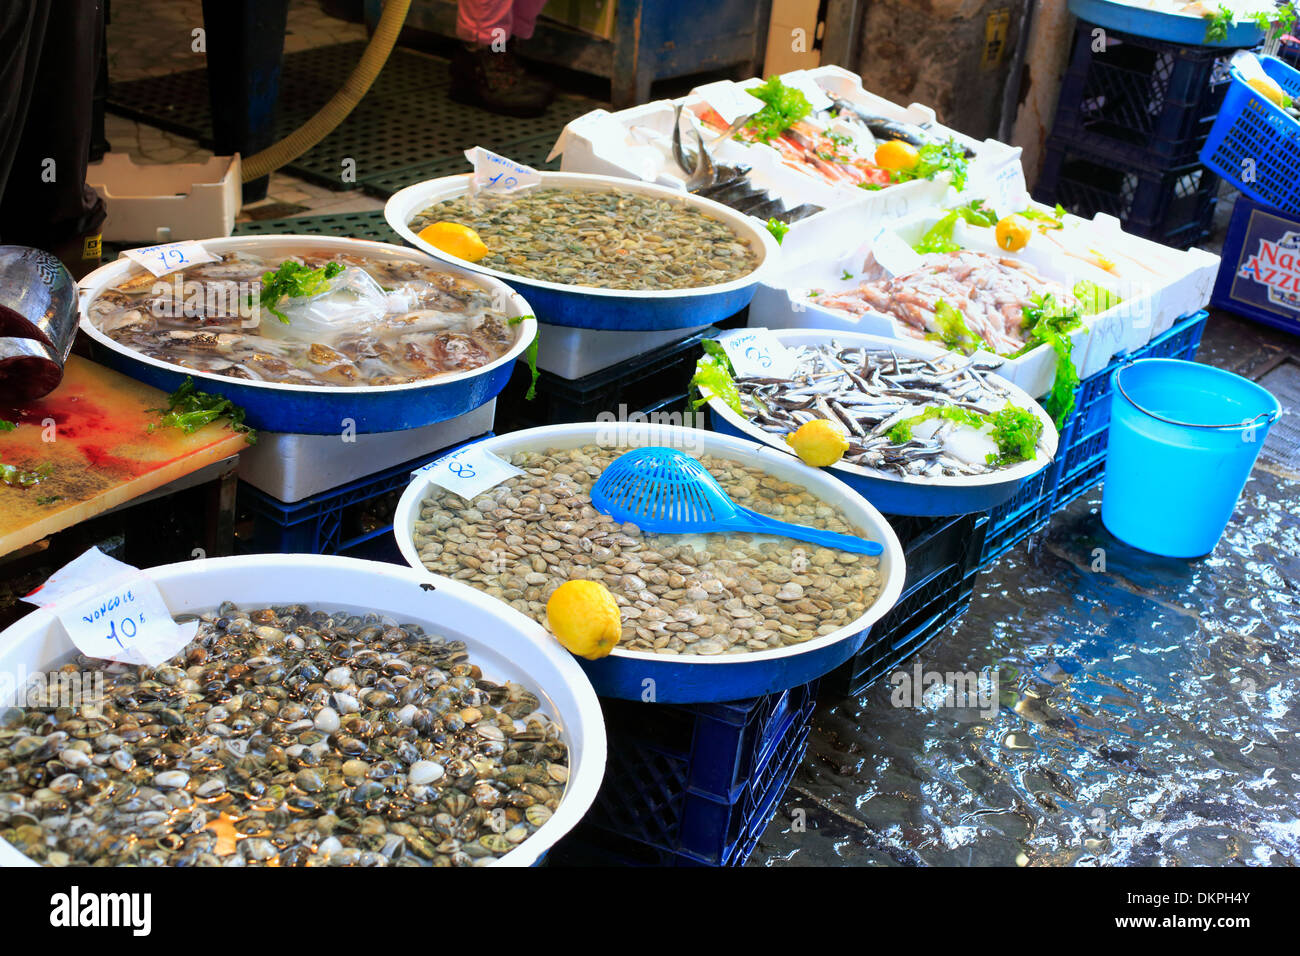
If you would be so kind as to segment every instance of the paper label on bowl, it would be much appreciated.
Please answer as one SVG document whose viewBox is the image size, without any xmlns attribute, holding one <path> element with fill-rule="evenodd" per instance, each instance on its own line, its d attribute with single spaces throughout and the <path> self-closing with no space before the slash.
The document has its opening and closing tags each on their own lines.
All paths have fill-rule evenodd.
<svg viewBox="0 0 1300 956">
<path fill-rule="evenodd" d="M 427 476 L 429 480 L 469 501 L 491 488 L 510 478 L 526 474 L 520 469 L 515 467 L 490 451 L 475 444 L 458 450 L 414 471 L 412 477 Z"/>
<path fill-rule="evenodd" d="M 729 125 L 742 117 L 751 116 L 765 107 L 765 103 L 731 80 L 720 80 L 697 87 L 693 92 L 704 100 Z"/>
<path fill-rule="evenodd" d="M 189 240 L 179 242 L 143 247 L 124 251 L 122 255 L 142 266 L 156 276 L 161 276 L 197 264 L 218 261 L 219 257 L 210 253 L 198 241 Z"/>
<path fill-rule="evenodd" d="M 44 585 L 23 600 L 47 608 L 56 615 L 76 647 L 88 657 L 156 667 L 174 656 L 193 638 L 198 626 L 197 622 L 180 625 L 175 623 L 155 583 L 136 568 L 105 555 L 96 548 L 92 548 L 50 577 Z"/>
<path fill-rule="evenodd" d="M 797 366 L 796 358 L 775 337 L 768 328 L 747 328 L 732 332 L 717 339 L 727 354 L 738 377 L 787 378 L 792 376 Z"/>
<path fill-rule="evenodd" d="M 466 158 L 475 167 L 468 192 L 471 196 L 480 192 L 507 193 L 534 185 L 541 181 L 540 173 L 531 167 L 521 164 L 483 148 L 477 146 L 465 151 Z"/>
</svg>

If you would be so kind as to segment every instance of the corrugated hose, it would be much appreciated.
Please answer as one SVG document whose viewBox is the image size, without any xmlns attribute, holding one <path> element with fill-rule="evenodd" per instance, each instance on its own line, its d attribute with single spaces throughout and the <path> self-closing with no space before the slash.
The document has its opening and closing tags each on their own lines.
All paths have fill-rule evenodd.
<svg viewBox="0 0 1300 956">
<path fill-rule="evenodd" d="M 388 59 L 409 11 L 411 0 L 387 0 L 377 26 L 359 62 L 342 86 L 322 108 L 291 134 L 242 162 L 242 179 L 246 182 L 266 175 L 294 160 L 328 136 L 350 113 L 367 92 Z"/>
</svg>

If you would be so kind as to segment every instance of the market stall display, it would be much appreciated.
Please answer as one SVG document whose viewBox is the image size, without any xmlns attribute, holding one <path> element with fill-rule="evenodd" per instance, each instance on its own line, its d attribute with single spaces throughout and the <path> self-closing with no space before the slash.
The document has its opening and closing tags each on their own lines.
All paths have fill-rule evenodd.
<svg viewBox="0 0 1300 956">
<path fill-rule="evenodd" d="M 507 381 L 514 361 L 530 346 L 537 329 L 527 302 L 500 283 L 449 265 L 433 269 L 421 253 L 380 243 L 312 236 L 262 236 L 206 240 L 201 247 L 222 261 L 202 263 L 158 277 L 125 257 L 87 276 L 81 326 L 108 365 L 170 392 L 190 378 L 245 409 L 250 426 L 280 433 L 337 434 L 348 418 L 361 433 L 412 428 L 456 417 L 491 400 Z M 393 287 L 383 289 L 367 269 Z"/>
<path fill-rule="evenodd" d="M 388 222 L 406 241 L 443 261 L 454 263 L 504 282 L 525 294 L 543 323 L 589 329 L 636 331 L 697 328 L 742 310 L 765 273 L 773 268 L 778 246 L 768 231 L 750 218 L 711 201 L 650 184 L 599 176 L 540 172 L 538 183 L 506 195 L 464 200 L 472 179 L 470 173 L 413 185 L 395 194 L 384 207 Z M 439 221 L 483 229 L 484 249 L 472 261 L 453 255 L 419 233 Z M 508 261 L 498 262 L 493 247 L 499 240 Z"/>
<path fill-rule="evenodd" d="M 103 716 L 85 719 L 8 706 L 0 713 L 0 745 L 11 768 L 40 761 L 51 792 L 68 805 L 69 827 L 53 831 L 32 785 L 6 789 L 0 858 L 7 864 L 85 865 L 92 862 L 220 865 L 236 857 L 246 865 L 533 865 L 581 817 L 595 797 L 605 766 L 605 737 L 598 702 L 580 668 L 531 621 L 460 584 L 390 565 L 327 557 L 274 555 L 189 562 L 142 571 L 179 621 L 198 620 L 198 635 L 169 662 L 156 667 L 116 666 L 102 677 L 107 700 Z M 5 632 L 0 660 L 7 673 L 47 671 L 77 657 L 57 617 L 58 604 L 37 610 Z M 130 708 L 147 694 L 163 724 L 140 724 Z M 150 836 L 183 817 L 194 823 L 190 839 Z M 423 733 L 436 722 L 447 736 L 439 747 Z M 434 811 L 426 818 L 406 815 L 418 805 Z M 507 826 L 491 826 L 499 808 Z"/>
<path fill-rule="evenodd" d="M 653 681 L 660 702 L 722 701 L 768 693 L 816 678 L 851 656 L 865 628 L 885 614 L 901 590 L 904 570 L 897 539 L 880 513 L 842 483 L 793 459 L 763 454 L 750 442 L 693 429 L 638 423 L 590 423 L 535 428 L 486 440 L 473 447 L 526 471 L 466 500 L 435 483 L 428 470 L 418 473 L 403 496 L 393 525 L 404 558 L 412 566 L 459 578 L 542 620 L 547 597 L 564 581 L 579 577 L 602 581 L 613 592 L 625 619 L 621 642 L 608 657 L 582 662 L 601 694 L 640 700 L 646 679 Z M 618 525 L 590 505 L 589 487 L 622 450 L 658 445 L 679 448 L 701 459 L 727 490 L 760 512 L 866 537 L 885 546 L 880 558 L 861 557 L 765 535 L 645 535 L 634 525 Z"/>
</svg>

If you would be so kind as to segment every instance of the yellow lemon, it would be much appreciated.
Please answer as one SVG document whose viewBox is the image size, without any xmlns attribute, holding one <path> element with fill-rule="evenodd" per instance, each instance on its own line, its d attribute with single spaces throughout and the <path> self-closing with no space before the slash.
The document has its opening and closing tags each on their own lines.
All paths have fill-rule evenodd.
<svg viewBox="0 0 1300 956">
<path fill-rule="evenodd" d="M 1029 222 L 1022 216 L 1014 214 L 1004 217 L 998 221 L 995 231 L 997 243 L 1002 250 L 1013 252 L 1024 248 L 1030 239 L 1032 228 Z"/>
<path fill-rule="evenodd" d="M 1277 82 L 1267 76 L 1256 76 L 1248 80 L 1249 85 L 1276 105 L 1286 107 L 1286 94 Z"/>
<path fill-rule="evenodd" d="M 824 467 L 832 465 L 840 460 L 850 446 L 844 429 L 836 423 L 822 419 L 806 422 L 793 433 L 786 437 L 786 441 L 794 450 L 800 459 L 813 467 Z"/>
<path fill-rule="evenodd" d="M 448 254 L 467 261 L 476 262 L 488 254 L 489 250 L 474 230 L 462 224 L 444 221 L 439 221 L 426 226 L 418 233 L 418 237 Z"/>
<path fill-rule="evenodd" d="M 547 620 L 554 635 L 565 648 L 575 655 L 594 660 L 608 655 L 621 639 L 621 620 L 619 608 L 611 592 L 600 582 L 580 579 L 567 581 L 554 591 L 546 605 Z"/>
<path fill-rule="evenodd" d="M 874 156 L 875 165 L 893 171 L 909 171 L 915 168 L 920 160 L 916 148 L 901 140 L 890 140 L 879 144 L 876 149 Z"/>
</svg>

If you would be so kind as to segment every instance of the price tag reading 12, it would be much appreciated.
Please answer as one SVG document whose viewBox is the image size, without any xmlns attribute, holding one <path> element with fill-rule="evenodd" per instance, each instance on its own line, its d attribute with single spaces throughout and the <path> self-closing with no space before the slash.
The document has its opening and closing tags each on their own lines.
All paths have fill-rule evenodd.
<svg viewBox="0 0 1300 956">
<path fill-rule="evenodd" d="M 427 475 L 430 481 L 470 501 L 487 490 L 512 477 L 523 475 L 523 471 L 513 466 L 491 452 L 476 445 L 471 445 L 435 461 L 413 473 L 415 475 Z"/>
<path fill-rule="evenodd" d="M 795 371 L 796 363 L 792 354 L 775 339 L 770 330 L 763 328 L 739 330 L 718 339 L 739 377 L 789 378 Z"/>
<path fill-rule="evenodd" d="M 218 257 L 211 254 L 198 242 L 193 240 L 138 248 L 124 251 L 123 255 L 147 269 L 157 277 L 196 264 L 217 261 Z"/>
</svg>

